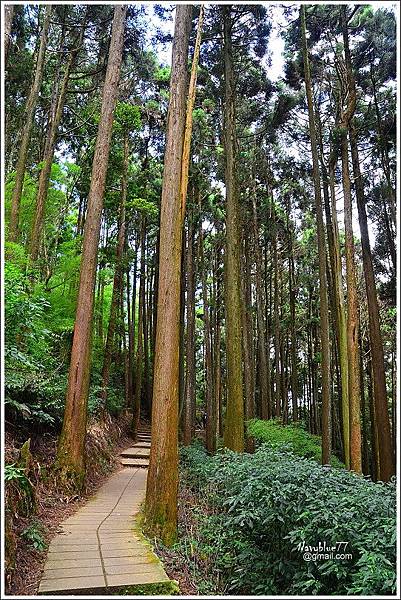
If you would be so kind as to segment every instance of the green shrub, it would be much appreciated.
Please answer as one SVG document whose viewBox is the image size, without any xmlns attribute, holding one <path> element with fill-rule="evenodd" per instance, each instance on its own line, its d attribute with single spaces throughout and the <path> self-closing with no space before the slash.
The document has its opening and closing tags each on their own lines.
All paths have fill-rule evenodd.
<svg viewBox="0 0 401 600">
<path fill-rule="evenodd" d="M 37 290 L 29 291 L 31 284 L 27 275 L 20 267 L 8 262 L 5 268 L 5 297 L 6 301 L 5 320 L 5 405 L 7 418 L 15 423 L 26 420 L 30 424 L 48 427 L 62 423 L 66 378 L 55 355 L 55 349 L 59 342 L 59 336 L 50 330 L 47 322 L 48 318 L 49 304 L 40 285 Z"/>
<path fill-rule="evenodd" d="M 266 420 L 253 419 L 247 423 L 247 431 L 248 435 L 254 437 L 257 441 L 269 444 L 273 446 L 279 446 L 284 444 L 291 448 L 295 454 L 308 458 L 312 458 L 320 463 L 322 458 L 321 445 L 321 437 L 307 432 L 303 427 L 301 422 L 283 425 L 277 419 Z M 344 465 L 336 456 L 332 455 L 331 460 L 331 465 L 335 467 L 344 467 Z"/>
<path fill-rule="evenodd" d="M 42 523 L 36 520 L 35 520 L 30 523 L 30 525 L 22 531 L 21 536 L 30 543 L 31 546 L 36 550 L 40 552 L 44 551 L 48 547 L 44 537 L 45 533 L 45 529 Z"/>
<path fill-rule="evenodd" d="M 183 449 L 181 453 L 183 466 L 183 483 L 198 494 L 199 503 L 203 508 L 203 516 L 197 519 L 196 568 L 213 579 L 214 593 L 223 593 L 270 595 L 309 595 L 320 594 L 357 595 L 390 594 L 395 592 L 396 491 L 394 483 L 386 484 L 376 483 L 345 470 L 319 466 L 314 460 L 300 457 L 282 446 L 274 448 L 264 443 L 254 454 L 236 454 L 227 450 L 211 458 L 198 446 Z M 345 560 L 305 560 L 300 545 L 316 546 L 319 542 L 334 545 L 339 542 L 348 542 L 346 550 L 338 550 L 353 555 Z M 180 544 L 188 544 L 188 540 L 182 540 Z"/>
<path fill-rule="evenodd" d="M 23 466 L 19 466 L 15 463 L 6 464 L 4 468 L 4 474 L 6 507 L 14 517 L 19 514 L 26 516 L 30 515 L 34 511 L 36 506 L 34 489 L 32 484 L 25 472 L 25 468 Z"/>
</svg>

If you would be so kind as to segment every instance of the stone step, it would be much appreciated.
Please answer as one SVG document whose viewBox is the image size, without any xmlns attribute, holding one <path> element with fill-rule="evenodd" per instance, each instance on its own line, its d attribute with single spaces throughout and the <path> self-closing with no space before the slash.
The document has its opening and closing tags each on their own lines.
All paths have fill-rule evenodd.
<svg viewBox="0 0 401 600">
<path fill-rule="evenodd" d="M 127 449 L 120 453 L 120 456 L 124 458 L 134 458 L 149 457 L 150 455 L 150 448 L 140 448 L 132 447 Z"/>
<path fill-rule="evenodd" d="M 146 458 L 122 458 L 121 457 L 120 462 L 123 466 L 132 467 L 138 467 L 147 468 L 149 465 L 149 460 Z"/>
</svg>

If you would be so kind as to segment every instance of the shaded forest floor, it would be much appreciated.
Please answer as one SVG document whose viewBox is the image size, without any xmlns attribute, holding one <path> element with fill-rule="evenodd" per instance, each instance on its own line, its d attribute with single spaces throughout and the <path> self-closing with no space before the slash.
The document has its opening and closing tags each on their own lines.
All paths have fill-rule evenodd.
<svg viewBox="0 0 401 600">
<path fill-rule="evenodd" d="M 46 550 L 51 539 L 55 536 L 62 521 L 78 510 L 112 473 L 120 469 L 121 465 L 116 458 L 120 452 L 132 443 L 129 433 L 131 417 L 125 416 L 102 424 L 94 423 L 89 426 L 87 442 L 87 477 L 84 491 L 79 495 L 69 496 L 62 493 L 56 486 L 51 474 L 51 468 L 55 458 L 57 446 L 57 436 L 53 434 L 39 434 L 31 437 L 31 450 L 32 456 L 29 473 L 29 478 L 35 490 L 35 511 L 27 516 L 20 514 L 15 509 L 10 529 L 12 545 L 12 551 L 6 558 L 10 567 L 5 571 L 7 593 L 14 595 L 36 595 L 46 557 Z M 7 432 L 5 443 L 5 464 L 15 463 L 18 458 L 20 446 L 26 440 Z"/>
<path fill-rule="evenodd" d="M 193 445 L 180 449 L 180 482 L 178 504 L 178 540 L 172 548 L 166 548 L 157 540 L 150 540 L 170 579 L 178 582 L 180 595 L 304 595 L 391 595 L 395 592 L 396 578 L 395 564 L 396 500 L 396 483 L 377 483 L 346 470 L 337 458 L 331 467 L 322 467 L 315 438 L 299 427 L 283 426 L 275 422 L 256 421 L 248 425 L 256 441 L 256 453 L 235 453 L 222 449 L 213 456 L 207 454 L 202 439 L 194 440 Z M 6 570 L 7 593 L 14 595 L 36 595 L 50 541 L 57 533 L 61 522 L 80 508 L 111 474 L 121 468 L 116 458 L 121 450 L 133 443 L 128 435 L 131 418 L 123 417 L 101 424 L 91 423 L 87 440 L 87 482 L 82 495 L 69 497 L 60 493 L 51 475 L 51 467 L 55 458 L 57 437 L 50 434 L 31 436 L 31 456 L 28 473 L 35 492 L 35 509 L 25 516 L 14 496 L 6 503 L 15 550 L 13 555 L 14 565 Z M 299 546 L 317 540 L 332 544 L 342 540 L 346 542 L 348 555 L 339 560 L 322 560 L 311 563 L 305 560 Z M 21 446 L 25 439 L 9 433 L 6 440 L 6 465 L 17 464 Z M 151 593 L 146 586 L 138 595 Z M 353 516 L 344 520 L 344 514 Z"/>
<path fill-rule="evenodd" d="M 299 595 L 309 597 L 317 595 L 364 596 L 394 594 L 396 589 L 396 483 L 375 483 L 371 479 L 346 470 L 338 459 L 329 467 L 321 465 L 319 456 L 315 456 L 314 436 L 301 435 L 294 427 L 282 426 L 282 442 L 277 439 L 278 423 L 256 422 L 253 429 L 256 443 L 256 453 L 239 453 L 223 450 L 210 457 L 199 439 L 188 447 L 181 447 L 178 534 L 177 544 L 168 549 L 160 546 L 156 549 L 170 578 L 177 580 L 182 595 L 274 595 Z M 336 548 L 335 552 L 311 560 L 302 548 L 316 545 L 318 541 Z M 336 547 L 339 541 L 346 546 L 346 551 Z M 274 441 L 266 442 L 266 437 L 275 437 Z"/>
</svg>

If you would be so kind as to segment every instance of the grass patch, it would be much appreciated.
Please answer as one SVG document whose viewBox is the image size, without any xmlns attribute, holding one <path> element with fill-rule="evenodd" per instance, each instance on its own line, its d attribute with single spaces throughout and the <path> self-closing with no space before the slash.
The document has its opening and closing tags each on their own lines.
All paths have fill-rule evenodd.
<svg viewBox="0 0 401 600">
<path fill-rule="evenodd" d="M 112 595 L 123 596 L 138 596 L 142 595 L 169 596 L 173 596 L 180 595 L 180 591 L 177 582 L 173 581 L 166 581 L 166 582 L 147 584 L 132 586 L 126 586 L 112 590 Z"/>
<path fill-rule="evenodd" d="M 291 449 L 294 453 L 300 456 L 313 459 L 321 464 L 322 460 L 321 437 L 310 433 L 305 430 L 301 422 L 284 425 L 276 419 L 268 420 L 253 419 L 247 423 L 247 435 L 256 439 L 255 440 L 261 443 L 267 443 L 272 446 L 278 447 L 284 445 Z M 345 465 L 334 455 L 331 456 L 331 466 L 339 468 L 345 468 Z"/>
</svg>

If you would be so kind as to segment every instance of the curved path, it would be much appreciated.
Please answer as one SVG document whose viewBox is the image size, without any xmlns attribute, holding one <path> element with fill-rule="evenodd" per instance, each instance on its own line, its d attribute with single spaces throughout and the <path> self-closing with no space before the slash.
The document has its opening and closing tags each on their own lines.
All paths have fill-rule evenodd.
<svg viewBox="0 0 401 600">
<path fill-rule="evenodd" d="M 84 592 L 106 593 L 113 588 L 167 582 L 168 578 L 157 556 L 153 553 L 150 545 L 139 532 L 136 520 L 141 504 L 145 498 L 147 469 L 147 458 L 140 449 L 147 448 L 149 441 L 144 438 L 120 456 L 123 465 L 128 453 L 133 463 L 113 475 L 85 505 L 61 524 L 61 532 L 51 541 L 38 594 L 76 594 Z M 135 463 L 137 452 L 140 466 Z"/>
</svg>

